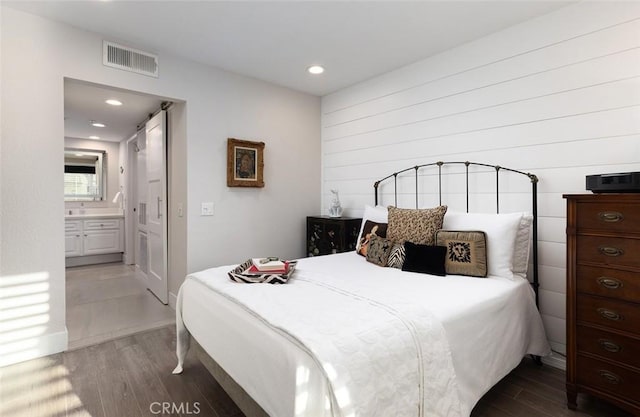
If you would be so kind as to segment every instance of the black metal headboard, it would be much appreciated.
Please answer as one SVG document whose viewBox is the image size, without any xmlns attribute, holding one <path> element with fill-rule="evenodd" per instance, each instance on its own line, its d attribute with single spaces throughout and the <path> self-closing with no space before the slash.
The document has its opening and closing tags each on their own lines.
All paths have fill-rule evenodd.
<svg viewBox="0 0 640 417">
<path fill-rule="evenodd" d="M 499 198 L 500 188 L 500 175 L 501 171 L 506 171 L 526 176 L 530 179 L 531 185 L 533 225 L 533 275 L 531 284 L 535 292 L 536 304 L 538 306 L 538 251 L 537 244 L 538 238 L 537 223 L 537 187 L 538 179 L 536 175 L 509 168 L 493 165 L 466 161 L 464 162 L 447 162 L 440 161 L 431 163 L 413 166 L 391 174 L 374 183 L 375 195 L 375 204 L 378 205 L 379 201 L 378 189 L 380 184 L 385 181 L 393 178 L 394 190 L 394 202 L 397 207 L 398 193 L 398 188 L 397 181 L 398 175 L 415 170 L 415 196 L 416 208 L 418 208 L 419 185 L 419 177 L 418 173 L 420 169 L 430 167 L 437 167 L 438 171 L 437 175 L 438 181 L 438 196 L 439 204 L 442 205 L 442 167 L 445 165 L 465 165 L 466 207 L 466 212 L 469 212 L 469 167 L 474 166 L 487 167 L 495 170 L 495 177 L 496 213 L 500 212 L 500 202 Z"/>
</svg>

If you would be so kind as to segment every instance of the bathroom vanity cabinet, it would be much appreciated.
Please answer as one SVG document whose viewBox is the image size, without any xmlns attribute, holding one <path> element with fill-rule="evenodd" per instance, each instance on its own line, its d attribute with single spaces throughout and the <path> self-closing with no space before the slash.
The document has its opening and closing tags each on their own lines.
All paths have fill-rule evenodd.
<svg viewBox="0 0 640 417">
<path fill-rule="evenodd" d="M 67 266 L 72 266 L 92 263 L 111 262 L 120 260 L 124 249 L 124 239 L 123 220 L 122 216 L 117 217 L 113 216 L 99 217 L 78 216 L 65 218 L 65 255 L 67 259 Z M 93 255 L 104 255 L 107 254 L 116 254 L 119 258 L 109 257 L 96 257 Z M 85 257 L 87 258 L 70 260 L 69 258 L 75 258 L 77 257 Z"/>
</svg>

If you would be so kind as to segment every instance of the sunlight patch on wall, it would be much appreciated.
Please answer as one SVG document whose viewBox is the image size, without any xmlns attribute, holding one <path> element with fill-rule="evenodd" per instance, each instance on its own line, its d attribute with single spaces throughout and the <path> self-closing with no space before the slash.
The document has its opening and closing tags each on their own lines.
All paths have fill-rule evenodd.
<svg viewBox="0 0 640 417">
<path fill-rule="evenodd" d="M 50 323 L 50 275 L 47 271 L 0 277 L 0 399 L 0 417 L 15 417 L 27 415 L 37 415 L 42 417 L 71 416 L 90 416 L 75 392 L 71 382 L 69 369 L 62 363 L 62 355 L 54 355 L 31 359 L 42 354 L 43 344 L 42 336 L 46 334 Z"/>
<path fill-rule="evenodd" d="M 0 278 L 0 367 L 34 357 L 38 351 L 39 337 L 46 332 L 50 319 L 49 272 L 38 272 L 26 274 L 5 276 Z"/>
</svg>

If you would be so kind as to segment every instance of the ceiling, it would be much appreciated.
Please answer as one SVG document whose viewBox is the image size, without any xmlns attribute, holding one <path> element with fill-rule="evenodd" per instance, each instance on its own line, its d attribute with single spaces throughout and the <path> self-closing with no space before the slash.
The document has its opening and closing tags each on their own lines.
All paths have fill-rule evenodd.
<svg viewBox="0 0 640 417">
<path fill-rule="evenodd" d="M 567 5 L 569 1 L 513 0 L 483 1 L 262 1 L 104 1 L 2 1 L 5 5 L 103 35 L 107 39 L 159 55 L 161 78 L 163 54 L 169 54 L 263 80 L 311 94 L 321 96 L 368 79 Z M 65 83 L 65 137 L 86 138 L 96 134 L 101 140 L 119 141 L 132 135 L 148 114 L 157 110 L 162 102 L 160 98 L 67 79 Z M 314 64 L 324 65 L 327 71 L 319 76 L 309 75 L 305 69 Z M 107 98 L 116 98 L 125 103 L 117 108 L 104 103 Z M 102 122 L 107 126 L 99 129 L 90 125 L 91 120 Z"/>
<path fill-rule="evenodd" d="M 130 137 L 136 132 L 138 125 L 145 121 L 149 114 L 153 113 L 159 109 L 163 100 L 157 97 L 135 93 L 128 91 L 66 79 L 64 87 L 65 137 L 87 139 L 92 135 L 98 136 L 100 140 L 117 142 Z M 112 106 L 104 102 L 109 99 L 116 99 L 122 102 L 122 106 Z M 105 127 L 95 127 L 90 124 L 92 120 L 105 124 Z"/>
<path fill-rule="evenodd" d="M 86 1 L 2 1 L 5 5 L 101 34 L 107 39 L 159 55 L 160 71 L 162 75 L 162 55 L 169 54 L 260 79 L 300 91 L 321 96 L 406 65 L 564 6 L 571 2 L 558 0 L 440 1 L 424 1 Z M 325 65 L 326 72 L 318 77 L 307 74 L 306 68 L 314 64 Z"/>
</svg>

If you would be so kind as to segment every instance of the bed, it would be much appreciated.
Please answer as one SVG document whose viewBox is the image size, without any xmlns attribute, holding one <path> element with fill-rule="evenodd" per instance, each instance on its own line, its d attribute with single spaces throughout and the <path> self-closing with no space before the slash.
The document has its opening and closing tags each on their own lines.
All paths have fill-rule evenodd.
<svg viewBox="0 0 640 417">
<path fill-rule="evenodd" d="M 396 209 L 378 206 L 380 197 L 393 195 L 395 207 L 403 197 L 403 173 L 415 174 L 415 212 L 419 212 L 420 179 L 427 179 L 437 185 L 438 206 L 450 195 L 443 193 L 443 166 L 459 164 L 466 189 L 466 210 L 446 213 L 440 228 L 450 230 L 482 230 L 486 237 L 486 277 L 450 274 L 439 276 L 377 265 L 355 252 L 300 259 L 290 280 L 286 285 L 242 284 L 231 281 L 227 274 L 235 265 L 221 266 L 189 275 L 181 287 L 177 301 L 178 365 L 173 373 L 180 373 L 187 350 L 191 348 L 247 416 L 312 416 L 316 417 L 397 416 L 468 416 L 476 403 L 492 386 L 517 366 L 525 355 L 546 356 L 550 351 L 537 307 L 537 221 L 536 176 L 515 170 L 470 162 L 438 162 L 407 168 L 375 182 L 375 206 L 366 206 L 361 236 L 367 219 L 373 222 L 395 221 Z M 532 184 L 530 213 L 519 212 L 504 214 L 470 214 L 469 174 L 495 172 L 496 191 L 499 195 L 501 171 L 526 176 Z M 393 185 L 393 193 L 380 192 L 385 180 Z M 422 174 L 423 169 L 436 168 L 437 174 Z M 496 197 L 496 212 L 500 211 L 500 197 Z M 533 259 L 532 268 L 528 268 L 530 252 Z"/>
</svg>

